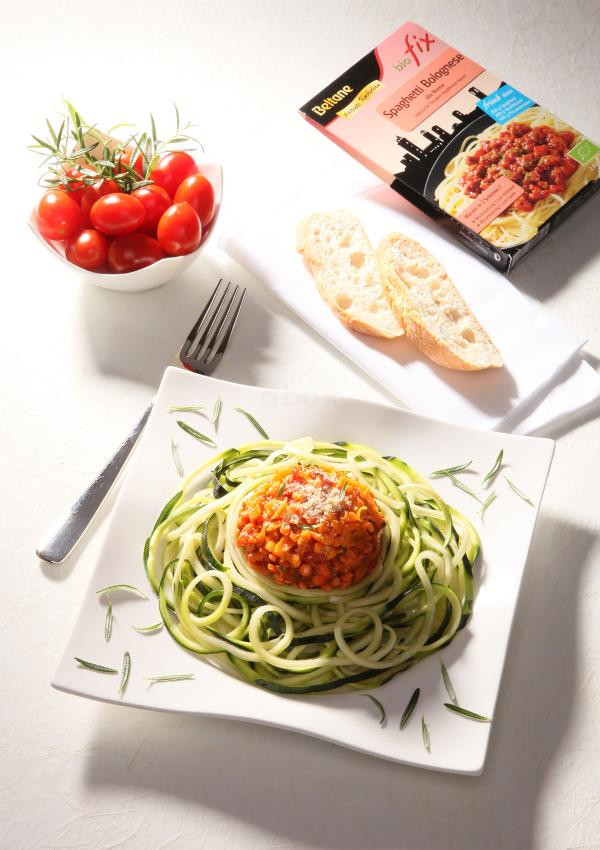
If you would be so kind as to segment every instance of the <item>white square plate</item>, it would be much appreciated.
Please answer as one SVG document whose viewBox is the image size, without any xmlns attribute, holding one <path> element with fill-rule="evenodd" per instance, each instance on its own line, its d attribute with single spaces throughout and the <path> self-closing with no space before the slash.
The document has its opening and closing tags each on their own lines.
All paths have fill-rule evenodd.
<svg viewBox="0 0 600 850">
<path fill-rule="evenodd" d="M 440 770 L 477 774 L 483 767 L 491 724 L 474 722 L 450 713 L 442 704 L 448 700 L 440 672 L 440 659 L 444 659 L 461 705 L 485 715 L 493 715 L 520 584 L 554 448 L 552 440 L 512 436 L 449 425 L 395 408 L 352 399 L 292 393 L 237 385 L 170 368 L 165 373 L 152 412 L 114 506 L 107 535 L 71 637 L 51 684 L 69 693 L 131 706 L 251 721 L 312 735 L 386 759 Z M 396 454 L 425 475 L 432 470 L 472 459 L 477 474 L 464 474 L 462 479 L 476 490 L 502 447 L 507 474 L 532 501 L 534 507 L 513 494 L 501 473 L 493 484 L 499 495 L 480 521 L 477 501 L 442 478 L 435 483 L 441 495 L 473 521 L 481 536 L 482 551 L 475 568 L 476 593 L 473 617 L 448 648 L 423 661 L 374 692 L 386 708 L 387 722 L 380 728 L 375 707 L 360 692 L 321 696 L 287 697 L 263 691 L 213 667 L 174 642 L 165 630 L 144 636 L 133 629 L 159 621 L 157 601 L 148 586 L 142 560 L 143 545 L 162 506 L 178 490 L 178 477 L 171 454 L 171 436 L 175 435 L 186 474 L 215 452 L 178 429 L 171 405 L 205 404 L 209 413 L 219 392 L 224 403 L 215 436 L 219 451 L 257 438 L 252 425 L 233 408 L 240 406 L 252 412 L 274 439 L 289 440 L 308 435 L 327 441 L 342 440 L 369 443 L 383 454 Z M 95 591 L 112 583 L 129 583 L 146 590 L 150 598 L 146 600 L 122 593 L 113 594 L 114 631 L 108 644 L 104 638 L 106 599 Z M 119 678 L 78 667 L 74 655 L 120 669 L 125 649 L 131 653 L 131 674 L 123 696 L 118 695 Z M 400 732 L 399 719 L 415 687 L 421 688 L 420 700 L 410 723 Z M 150 685 L 144 677 L 193 672 L 195 679 Z M 205 433 L 213 433 L 210 422 L 189 413 L 185 418 Z M 430 731 L 431 753 L 426 752 L 421 735 L 421 715 L 425 716 Z"/>
</svg>

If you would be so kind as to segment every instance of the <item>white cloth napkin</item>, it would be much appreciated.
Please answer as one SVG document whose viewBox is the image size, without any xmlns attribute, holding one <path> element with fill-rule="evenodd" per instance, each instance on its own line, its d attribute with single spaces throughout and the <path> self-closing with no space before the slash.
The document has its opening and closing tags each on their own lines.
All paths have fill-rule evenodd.
<svg viewBox="0 0 600 850">
<path fill-rule="evenodd" d="M 460 424 L 529 434 L 600 399 L 600 377 L 577 353 L 586 340 L 572 334 L 566 327 L 518 293 L 509 280 L 463 248 L 427 217 L 389 188 L 380 185 L 339 201 L 341 197 L 297 200 L 287 206 L 256 217 L 254 224 L 242 229 L 233 228 L 223 234 L 219 243 L 226 251 L 310 325 L 405 404 L 417 412 Z M 405 339 L 381 340 L 352 332 L 339 322 L 321 299 L 295 245 L 296 224 L 309 212 L 345 208 L 357 214 L 374 246 L 387 233 L 398 230 L 422 242 L 442 264 L 502 354 L 505 368 L 474 372 L 458 372 L 439 367 L 426 358 Z"/>
</svg>

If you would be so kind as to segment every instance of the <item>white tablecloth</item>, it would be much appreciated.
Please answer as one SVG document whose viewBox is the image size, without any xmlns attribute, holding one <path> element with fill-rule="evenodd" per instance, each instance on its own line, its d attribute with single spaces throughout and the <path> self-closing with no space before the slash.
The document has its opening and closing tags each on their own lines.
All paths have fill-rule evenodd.
<svg viewBox="0 0 600 850">
<path fill-rule="evenodd" d="M 3 256 L 0 365 L 2 450 L 0 668 L 0 848 L 46 848 L 148 848 L 392 850 L 553 850 L 600 847 L 600 741 L 599 498 L 600 426 L 591 413 L 556 428 L 557 449 L 520 599 L 485 771 L 480 778 L 455 777 L 395 766 L 305 738 L 257 727 L 147 713 L 89 702 L 53 692 L 47 684 L 71 627 L 98 548 L 110 502 L 78 552 L 61 567 L 42 566 L 34 556 L 35 543 L 108 458 L 150 398 L 164 368 L 210 287 L 222 275 L 246 279 L 224 255 L 212 247 L 178 282 L 136 297 L 84 287 L 33 240 L 23 222 L 36 194 L 33 156 L 23 148 L 65 94 L 102 127 L 154 113 L 161 125 L 169 127 L 171 100 L 200 125 L 197 132 L 226 169 L 223 225 L 252 211 L 255 199 L 313 181 L 360 181 L 365 172 L 296 116 L 295 108 L 408 17 L 419 21 L 595 137 L 600 137 L 597 91 L 600 21 L 596 0 L 489 3 L 459 0 L 450 6 L 429 0 L 328 2 L 143 2 L 86 4 L 60 0 L 45 8 L 30 0 L 0 9 L 0 70 L 3 86 L 1 230 Z M 286 313 L 271 314 L 252 303 L 219 376 L 243 382 L 380 399 L 382 392 Z M 593 366 L 600 356 L 600 255 L 597 200 L 566 223 L 518 267 L 511 279 L 589 342 L 586 349 Z"/>
</svg>

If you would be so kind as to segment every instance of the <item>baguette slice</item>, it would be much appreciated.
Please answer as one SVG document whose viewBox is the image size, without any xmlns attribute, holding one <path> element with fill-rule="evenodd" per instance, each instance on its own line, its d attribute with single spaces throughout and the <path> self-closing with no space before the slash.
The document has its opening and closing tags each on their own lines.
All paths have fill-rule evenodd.
<svg viewBox="0 0 600 850">
<path fill-rule="evenodd" d="M 399 233 L 392 233 L 383 238 L 376 251 L 382 280 L 395 316 L 404 328 L 408 340 L 436 363 L 451 369 L 469 371 L 503 366 L 501 356 L 487 333 L 474 316 L 440 263 L 419 242 Z"/>
<path fill-rule="evenodd" d="M 297 230 L 297 249 L 302 255 L 315 280 L 320 295 L 339 319 L 352 330 L 377 337 L 394 338 L 401 336 L 403 332 L 391 309 L 382 285 L 374 251 L 369 240 L 358 219 L 350 212 L 341 210 L 333 213 L 313 213 L 299 223 Z"/>
</svg>

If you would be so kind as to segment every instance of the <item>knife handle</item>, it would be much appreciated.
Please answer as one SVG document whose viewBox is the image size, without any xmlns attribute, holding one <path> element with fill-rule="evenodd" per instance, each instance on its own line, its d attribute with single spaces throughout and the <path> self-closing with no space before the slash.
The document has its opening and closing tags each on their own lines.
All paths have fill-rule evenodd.
<svg viewBox="0 0 600 850">
<path fill-rule="evenodd" d="M 137 423 L 111 459 L 85 491 L 71 507 L 68 515 L 50 535 L 46 541 L 36 549 L 37 556 L 48 563 L 60 563 L 69 555 L 97 512 L 119 474 L 137 441 L 147 421 L 153 406 L 151 402 Z"/>
</svg>

